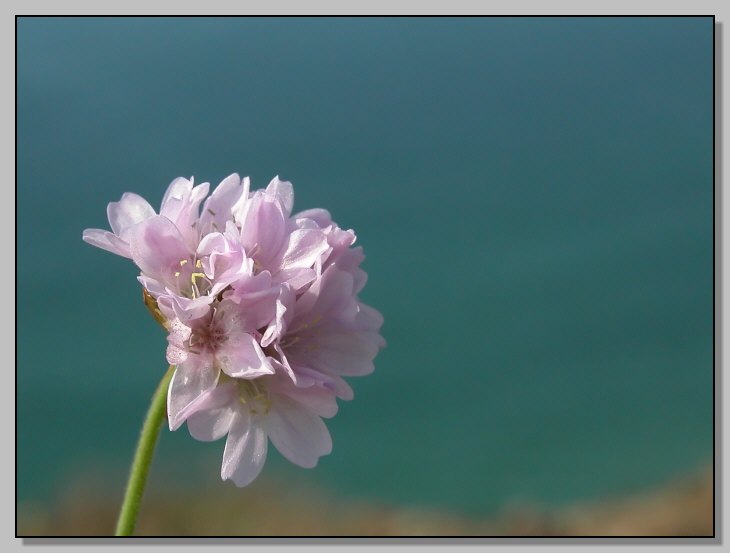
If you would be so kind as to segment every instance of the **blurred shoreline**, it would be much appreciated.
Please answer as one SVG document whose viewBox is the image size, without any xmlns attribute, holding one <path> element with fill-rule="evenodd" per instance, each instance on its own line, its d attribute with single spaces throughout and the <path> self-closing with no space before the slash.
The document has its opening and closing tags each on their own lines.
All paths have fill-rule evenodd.
<svg viewBox="0 0 730 553">
<path fill-rule="evenodd" d="M 447 511 L 345 499 L 314 489 L 293 489 L 284 481 L 268 480 L 256 484 L 255 493 L 244 496 L 232 486 L 223 493 L 195 492 L 150 493 L 144 500 L 136 535 L 155 536 L 604 536 L 713 536 L 713 473 L 711 464 L 701 469 L 674 479 L 659 487 L 622 497 L 573 503 L 563 507 L 548 507 L 528 502 L 510 503 L 493 515 L 481 517 L 457 515 Z M 97 483 L 87 480 L 83 486 L 61 496 L 53 506 L 29 502 L 18 505 L 18 536 L 108 536 L 113 532 L 118 506 L 116 497 L 110 498 Z"/>
</svg>

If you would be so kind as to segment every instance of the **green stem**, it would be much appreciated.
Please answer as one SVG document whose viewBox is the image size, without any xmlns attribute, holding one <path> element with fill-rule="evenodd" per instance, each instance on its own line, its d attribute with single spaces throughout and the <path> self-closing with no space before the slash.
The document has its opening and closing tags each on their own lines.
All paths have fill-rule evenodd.
<svg viewBox="0 0 730 553">
<path fill-rule="evenodd" d="M 133 533 L 136 523 L 146 482 L 157 441 L 163 421 L 166 415 L 166 404 L 167 390 L 174 371 L 174 366 L 171 365 L 165 374 L 153 396 L 140 436 L 131 469 L 123 503 L 118 519 L 115 536 L 128 536 Z"/>
</svg>

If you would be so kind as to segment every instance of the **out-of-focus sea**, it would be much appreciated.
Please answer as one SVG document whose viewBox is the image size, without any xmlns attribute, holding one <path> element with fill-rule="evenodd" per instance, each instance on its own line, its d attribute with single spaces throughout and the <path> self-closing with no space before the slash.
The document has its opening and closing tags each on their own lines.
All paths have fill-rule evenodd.
<svg viewBox="0 0 730 553">
<path fill-rule="evenodd" d="M 157 208 L 168 182 L 181 175 L 216 184 L 232 171 L 251 176 L 256 189 L 277 174 L 295 184 L 296 209 L 327 207 L 342 227 L 356 229 L 370 279 L 361 298 L 384 313 L 387 344 L 370 376 L 352 381 L 356 395 L 329 424 L 335 448 L 313 471 L 291 467 L 275 454 L 263 472 L 319 485 L 349 497 L 485 513 L 519 497 L 556 505 L 641 489 L 697 467 L 711 457 L 713 442 L 713 31 L 711 18 L 183 19 L 21 18 L 17 23 L 17 499 L 48 502 L 65 482 L 85 471 L 107 470 L 110 494 L 120 493 L 149 397 L 166 367 L 164 335 L 143 307 L 134 264 L 81 242 L 84 227 L 107 228 L 105 206 L 127 190 L 142 194 Z M 197 443 L 184 430 L 163 432 L 153 475 L 187 487 L 216 480 L 224 443 Z"/>
</svg>

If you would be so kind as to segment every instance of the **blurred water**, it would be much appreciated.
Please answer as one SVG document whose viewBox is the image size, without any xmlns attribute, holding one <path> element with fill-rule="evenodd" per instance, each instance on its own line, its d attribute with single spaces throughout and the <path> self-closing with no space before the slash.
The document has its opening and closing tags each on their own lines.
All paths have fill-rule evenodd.
<svg viewBox="0 0 730 553">
<path fill-rule="evenodd" d="M 82 243 L 85 227 L 106 227 L 105 206 L 126 191 L 138 192 L 157 206 L 168 183 L 179 174 L 215 184 L 232 171 L 251 176 L 256 189 L 276 174 L 295 183 L 296 208 L 327 207 L 343 227 L 357 230 L 370 278 L 362 297 L 384 313 L 387 347 L 377 359 L 375 374 L 353 382 L 356 395 L 329 424 L 335 449 L 314 471 L 291 469 L 294 476 L 357 497 L 486 512 L 515 497 L 557 503 L 638 489 L 693 467 L 712 455 L 712 20 L 708 18 L 509 19 L 33 19 L 18 21 L 17 348 L 17 488 L 19 499 L 47 500 L 74 471 L 95 464 L 119 475 L 109 486 L 120 490 L 149 396 L 165 368 L 164 336 L 144 310 L 133 264 Z M 163 434 L 155 469 L 191 486 L 218 471 L 223 443 L 199 444 L 182 431 Z M 265 472 L 289 469 L 275 459 Z"/>
</svg>

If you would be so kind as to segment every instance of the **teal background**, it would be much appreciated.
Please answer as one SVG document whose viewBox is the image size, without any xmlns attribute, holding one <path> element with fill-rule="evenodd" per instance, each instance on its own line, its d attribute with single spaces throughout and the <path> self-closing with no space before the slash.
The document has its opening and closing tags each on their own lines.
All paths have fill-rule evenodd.
<svg viewBox="0 0 730 553">
<path fill-rule="evenodd" d="M 329 424 L 335 448 L 312 472 L 289 465 L 273 454 L 263 474 L 312 484 L 352 498 L 487 514 L 518 497 L 553 505 L 643 489 L 706 463 L 712 456 L 713 394 L 713 23 L 711 18 L 166 19 L 22 18 L 17 23 L 17 489 L 19 501 L 49 502 L 67 482 L 89 471 L 104 471 L 112 500 L 119 498 L 147 401 L 166 366 L 164 336 L 144 309 L 133 263 L 81 242 L 84 227 L 108 228 L 105 205 L 131 190 L 158 206 L 168 182 L 181 175 L 216 184 L 232 171 L 251 176 L 254 188 L 264 187 L 275 174 L 295 183 L 296 209 L 327 207 L 341 226 L 356 229 L 370 278 L 361 298 L 384 313 L 387 344 L 372 375 L 352 381 L 356 395 Z M 197 443 L 183 430 L 162 434 L 152 485 L 228 487 L 217 480 L 224 443 Z"/>
</svg>

